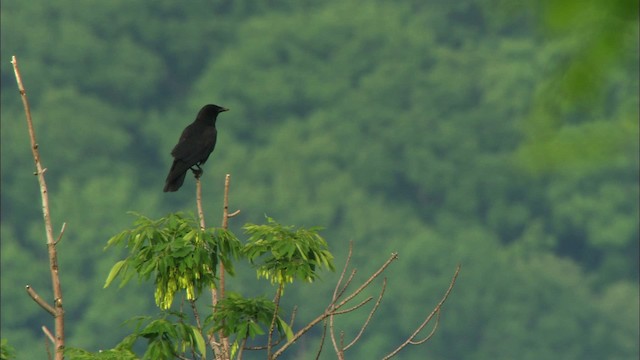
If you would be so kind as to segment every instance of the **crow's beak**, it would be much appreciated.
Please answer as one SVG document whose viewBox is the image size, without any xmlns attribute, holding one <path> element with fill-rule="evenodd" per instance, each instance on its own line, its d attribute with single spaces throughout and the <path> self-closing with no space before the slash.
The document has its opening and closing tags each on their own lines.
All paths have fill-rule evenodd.
<svg viewBox="0 0 640 360">
<path fill-rule="evenodd" d="M 222 107 L 220 111 L 222 112 L 229 111 L 229 109 L 227 108 Z"/>
</svg>

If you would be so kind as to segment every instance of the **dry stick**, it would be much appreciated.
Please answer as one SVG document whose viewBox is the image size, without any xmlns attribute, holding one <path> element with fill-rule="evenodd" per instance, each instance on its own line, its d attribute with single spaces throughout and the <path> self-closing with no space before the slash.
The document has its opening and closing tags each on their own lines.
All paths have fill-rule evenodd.
<svg viewBox="0 0 640 360">
<path fill-rule="evenodd" d="M 368 285 L 384 271 L 390 264 L 392 262 L 398 258 L 397 253 L 392 253 L 389 259 L 357 289 L 347 297 L 347 298 L 336 305 L 337 299 L 333 299 L 325 311 L 297 332 L 296 332 L 292 338 L 274 353 L 272 358 L 275 359 L 279 357 L 286 349 L 294 343 L 314 326 L 328 317 L 332 314 L 337 312 L 339 309 L 365 289 Z"/>
<path fill-rule="evenodd" d="M 53 335 L 46 326 L 42 326 L 41 328 L 43 332 L 50 341 L 51 343 L 55 344 L 55 339 Z"/>
<path fill-rule="evenodd" d="M 359 332 L 353 340 L 348 344 L 344 347 L 343 351 L 347 350 L 356 343 L 364 332 L 373 316 L 380 304 L 384 295 L 386 288 L 386 284 L 387 280 L 384 277 L 381 291 L 377 300 L 364 323 Z"/>
<path fill-rule="evenodd" d="M 48 249 L 54 299 L 55 317 L 55 359 L 60 360 L 64 359 L 64 311 L 62 301 L 62 292 L 60 280 L 59 280 L 57 255 L 51 222 L 49 208 L 48 193 L 44 175 L 45 170 L 42 166 L 37 144 L 29 105 L 25 89 L 19 71 L 16 57 L 12 56 L 12 63 L 18 87 L 22 100 L 25 111 L 32 151 L 36 168 L 36 172 L 41 190 L 42 206 Z"/>
<path fill-rule="evenodd" d="M 196 305 L 196 301 L 194 300 L 189 300 L 196 322 L 196 325 L 199 332 L 204 336 L 200 319 L 198 311 Z M 206 353 L 205 353 L 203 354 L 202 355 L 202 360 L 206 360 Z M 193 352 L 193 347 L 192 350 Z M 195 360 L 195 355 L 194 358 Z"/>
<path fill-rule="evenodd" d="M 237 215 L 241 212 L 237 210 L 229 215 L 229 198 L 230 178 L 230 174 L 226 174 L 225 178 L 225 182 L 223 202 L 223 209 L 222 228 L 227 231 L 228 227 L 228 219 Z M 219 289 L 219 299 L 223 299 L 225 296 L 225 271 L 224 264 L 221 260 L 219 270 L 220 274 Z M 230 353 L 229 338 L 223 335 L 222 330 L 219 335 L 222 343 L 223 349 L 228 356 Z"/>
<path fill-rule="evenodd" d="M 343 314 L 351 312 L 356 310 L 363 306 L 372 300 L 372 297 L 368 297 L 356 305 L 344 310 L 336 310 L 332 312 L 329 317 L 330 325 L 330 332 L 332 343 L 338 357 L 338 359 L 343 360 L 344 358 L 344 352 L 347 348 L 344 345 L 344 332 L 341 332 L 340 341 L 340 346 L 337 344 L 334 333 L 334 316 Z M 366 320 L 364 325 L 361 329 L 357 337 L 351 342 L 354 343 L 359 338 L 362 333 L 369 322 L 372 316 L 380 302 L 381 298 L 380 296 L 379 298 L 370 314 Z M 384 287 L 386 287 L 386 279 L 385 279 L 382 292 L 384 292 Z M 349 347 L 352 345 L 351 343 Z"/>
<path fill-rule="evenodd" d="M 332 299 L 332 303 L 335 303 L 339 297 L 341 297 L 350 282 L 355 274 L 356 270 L 354 269 L 351 274 L 344 287 L 340 291 L 339 289 L 341 284 L 343 280 L 351 258 L 352 254 L 353 245 L 353 241 L 349 241 L 349 248 L 347 258 L 344 266 L 335 288 Z"/>
<path fill-rule="evenodd" d="M 326 319 L 323 323 L 323 327 L 322 336 L 320 340 L 320 344 L 315 360 L 318 360 L 322 351 L 322 350 L 326 336 L 327 328 L 327 322 Z"/>
<path fill-rule="evenodd" d="M 443 297 L 433 310 L 422 323 L 406 341 L 393 351 L 383 358 L 383 360 L 387 360 L 394 356 L 401 350 L 405 347 L 410 344 L 414 344 L 414 345 L 423 343 L 429 339 L 434 334 L 439 322 L 441 308 L 447 299 L 451 292 L 454 286 L 460 270 L 461 266 L 458 265 L 448 288 Z M 415 338 L 431 320 L 435 314 L 437 315 L 436 322 L 434 328 L 426 338 L 417 342 L 413 341 Z"/>
<path fill-rule="evenodd" d="M 344 360 L 344 352 L 340 347 L 337 342 L 335 336 L 333 318 L 335 317 L 331 316 L 329 318 L 329 328 L 330 338 L 335 351 L 338 359 L 340 360 Z"/>
<path fill-rule="evenodd" d="M 335 308 L 337 310 L 356 296 L 363 290 L 376 278 L 390 265 L 393 261 L 398 259 L 398 255 L 395 251 L 386 262 L 368 279 L 357 289 L 350 295 L 337 305 Z"/>
<path fill-rule="evenodd" d="M 283 282 L 280 282 L 275 296 L 274 303 L 275 304 L 274 311 L 268 334 L 267 345 L 267 359 L 272 360 L 271 354 L 272 350 L 272 338 L 275 325 L 278 314 L 280 301 L 284 286 Z"/>
<path fill-rule="evenodd" d="M 199 223 L 201 230 L 204 230 L 206 227 L 204 218 L 204 214 L 202 206 L 202 187 L 200 179 L 200 174 L 199 176 L 196 172 L 195 179 L 196 177 L 196 202 L 199 221 Z"/>
<path fill-rule="evenodd" d="M 39 305 L 53 316 L 57 315 L 56 314 L 56 309 L 50 305 L 38 295 L 36 291 L 29 285 L 26 285 L 26 290 L 30 297 Z"/>
<path fill-rule="evenodd" d="M 202 187 L 200 179 L 201 173 L 194 172 L 196 180 L 196 202 L 199 221 L 200 229 L 204 230 L 206 227 L 202 205 Z M 219 342 L 216 342 L 215 335 L 211 334 L 207 339 L 216 359 L 225 359 L 222 354 L 224 350 L 220 346 Z M 217 292 L 214 286 L 211 288 L 212 304 L 214 309 L 218 301 Z M 192 305 L 195 311 L 195 305 Z"/>
</svg>

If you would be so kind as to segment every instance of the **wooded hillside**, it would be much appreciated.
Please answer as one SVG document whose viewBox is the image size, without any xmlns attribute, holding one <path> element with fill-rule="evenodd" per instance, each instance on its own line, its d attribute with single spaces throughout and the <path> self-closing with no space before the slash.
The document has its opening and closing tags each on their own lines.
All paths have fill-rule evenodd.
<svg viewBox="0 0 640 360">
<path fill-rule="evenodd" d="M 195 211 L 193 176 L 178 193 L 162 193 L 173 145 L 203 104 L 214 103 L 231 109 L 218 118 L 218 146 L 204 167 L 204 207 L 212 226 L 220 220 L 224 174 L 232 174 L 231 204 L 243 212 L 230 223 L 237 231 L 245 222 L 263 222 L 265 214 L 289 225 L 320 226 L 338 265 L 344 262 L 350 240 L 354 241 L 353 265 L 366 274 L 396 250 L 400 258 L 390 269 L 389 295 L 360 345 L 347 354 L 351 359 L 370 359 L 393 348 L 439 300 L 458 262 L 463 269 L 443 314 L 439 330 L 429 344 L 403 352 L 401 359 L 638 359 L 639 309 L 638 2 L 537 1 L 527 6 L 496 0 L 323 1 L 54 1 L 2 1 L 1 26 L 1 331 L 22 360 L 46 358 L 41 325 L 52 321 L 23 291 L 28 283 L 47 295 L 50 287 L 41 209 L 22 106 L 10 63 L 11 54 L 18 56 L 30 99 L 48 184 L 54 228 L 67 221 L 65 236 L 58 249 L 65 296 L 68 345 L 95 350 L 113 347 L 127 331 L 121 322 L 154 309 L 148 284 L 101 288 L 118 254 L 102 251 L 108 239 L 132 223 L 131 210 L 153 218 L 177 211 Z M 331 293 L 337 274 L 327 274 L 320 282 L 288 288 L 301 318 L 326 305 L 315 300 Z M 240 269 L 230 285 L 237 292 L 257 293 L 254 274 Z M 317 336 L 299 343 L 289 359 L 313 358 Z M 340 326 L 357 332 L 362 318 Z"/>
</svg>

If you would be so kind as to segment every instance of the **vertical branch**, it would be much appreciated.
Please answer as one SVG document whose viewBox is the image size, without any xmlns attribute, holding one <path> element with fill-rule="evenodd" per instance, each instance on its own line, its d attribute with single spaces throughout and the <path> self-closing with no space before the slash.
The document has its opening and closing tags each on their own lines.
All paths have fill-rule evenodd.
<svg viewBox="0 0 640 360">
<path fill-rule="evenodd" d="M 62 298 L 62 294 L 57 257 L 56 244 L 53 234 L 49 208 L 48 192 L 44 176 L 45 170 L 42 166 L 31 115 L 30 108 L 24 86 L 19 71 L 16 57 L 12 56 L 12 63 L 18 87 L 25 111 L 31 145 L 32 152 L 36 168 L 36 173 L 41 190 L 42 206 L 50 265 L 54 298 L 55 340 L 55 360 L 62 360 L 64 357 L 64 346 L 65 342 L 64 333 L 64 312 Z"/>
<path fill-rule="evenodd" d="M 280 301 L 284 286 L 284 282 L 280 282 L 275 296 L 274 303 L 275 304 L 274 311 L 268 334 L 267 343 L 267 359 L 269 360 L 273 359 L 272 356 L 272 339 L 275 326 L 278 315 Z"/>
<path fill-rule="evenodd" d="M 204 230 L 206 227 L 204 218 L 204 214 L 202 206 L 202 187 L 199 175 L 196 175 L 196 201 L 198 217 L 201 230 Z"/>
<path fill-rule="evenodd" d="M 230 352 L 229 339 L 223 335 L 222 330 L 219 334 L 220 343 L 215 344 L 215 337 L 213 334 L 209 337 L 209 341 L 214 351 L 217 359 L 228 359 L 230 356 Z M 225 287 L 225 272 L 224 265 L 221 260 L 220 264 L 218 289 L 211 288 L 212 306 L 214 310 L 218 302 L 218 301 L 224 297 Z M 237 210 L 229 215 L 228 208 L 228 196 L 230 184 L 230 174 L 226 174 L 225 181 L 223 205 L 223 211 L 222 228 L 227 231 L 228 227 L 228 219 L 236 215 L 241 211 Z M 204 214 L 202 206 L 202 188 L 200 178 L 200 173 L 196 173 L 196 196 L 197 208 L 200 226 L 203 231 L 206 227 L 204 218 Z"/>
<path fill-rule="evenodd" d="M 225 179 L 224 193 L 223 202 L 223 214 L 222 225 L 221 225 L 224 230 L 228 230 L 228 194 L 230 183 L 230 174 L 226 174 Z M 219 268 L 220 276 L 220 283 L 219 288 L 220 294 L 220 298 L 224 298 L 225 286 L 225 271 L 223 262 L 220 262 L 220 270 Z"/>
<path fill-rule="evenodd" d="M 405 347 L 408 345 L 418 345 L 430 340 L 438 327 L 441 310 L 444 304 L 445 303 L 454 287 L 460 271 L 461 265 L 458 264 L 448 288 L 438 304 L 426 318 L 404 342 L 394 350 L 383 358 L 383 360 L 387 360 L 393 357 Z M 415 341 L 416 336 L 418 335 L 433 318 L 436 315 L 436 322 L 431 332 L 423 339 L 419 341 Z"/>
<path fill-rule="evenodd" d="M 193 171 L 196 179 L 196 200 L 197 210 L 200 228 L 203 231 L 206 227 L 203 210 L 202 203 L 202 186 L 200 178 L 201 173 Z M 210 347 L 214 353 L 214 357 L 217 359 L 227 359 L 223 355 L 223 350 L 220 346 L 216 341 L 214 334 L 211 334 L 208 338 Z M 218 297 L 216 288 L 212 286 L 211 290 L 212 304 L 214 309 L 218 301 Z M 194 305 L 194 310 L 196 309 Z"/>
<path fill-rule="evenodd" d="M 225 179 L 224 193 L 223 202 L 223 215 L 221 227 L 225 230 L 229 229 L 228 228 L 228 219 L 238 214 L 240 210 L 238 210 L 231 214 L 229 214 L 229 198 L 230 178 L 230 174 L 226 174 Z M 219 298 L 222 299 L 225 297 L 225 271 L 224 264 L 221 260 L 220 264 L 219 273 L 220 278 L 219 285 Z M 229 342 L 228 338 L 223 336 L 221 331 L 220 336 L 221 342 L 226 354 L 230 354 Z"/>
</svg>

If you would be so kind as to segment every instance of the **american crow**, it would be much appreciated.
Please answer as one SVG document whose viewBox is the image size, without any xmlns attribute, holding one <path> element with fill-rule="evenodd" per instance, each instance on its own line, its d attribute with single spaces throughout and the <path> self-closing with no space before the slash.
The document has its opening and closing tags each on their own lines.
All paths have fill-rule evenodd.
<svg viewBox="0 0 640 360">
<path fill-rule="evenodd" d="M 182 133 L 178 143 L 173 149 L 171 155 L 175 158 L 165 183 L 164 192 L 175 192 L 182 186 L 187 172 L 190 168 L 198 178 L 202 173 L 200 165 L 204 164 L 215 147 L 217 135 L 215 124 L 218 114 L 229 109 L 215 105 L 210 104 L 204 106 L 199 112 L 194 122 L 185 128 Z M 197 169 L 193 169 L 194 165 Z"/>
</svg>

